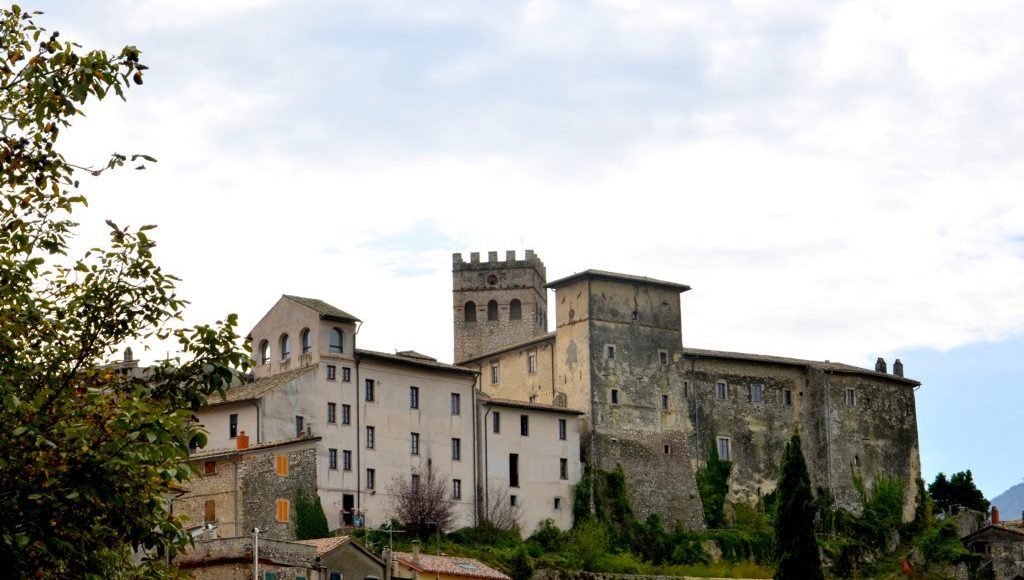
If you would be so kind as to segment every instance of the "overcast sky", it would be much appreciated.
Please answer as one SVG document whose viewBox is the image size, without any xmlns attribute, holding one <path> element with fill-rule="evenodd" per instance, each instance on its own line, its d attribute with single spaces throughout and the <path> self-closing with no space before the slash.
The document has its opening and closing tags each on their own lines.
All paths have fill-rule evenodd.
<svg viewBox="0 0 1024 580">
<path fill-rule="evenodd" d="M 40 23 L 90 47 L 139 46 L 151 70 L 126 104 L 112 100 L 96 107 L 65 137 L 78 162 L 101 162 L 110 151 L 150 153 L 161 161 L 146 172 L 125 171 L 88 182 L 91 208 L 79 216 L 82 248 L 102 241 L 104 218 L 127 224 L 159 223 L 157 260 L 181 278 L 193 323 L 237 312 L 245 333 L 283 292 L 321 298 L 362 318 L 360 346 L 382 350 L 412 349 L 451 360 L 451 252 L 536 249 L 552 279 L 593 267 L 689 283 L 694 289 L 683 296 L 685 345 L 826 359 L 872 367 L 876 356 L 903 358 L 908 375 L 923 381 L 918 403 L 924 476 L 970 468 L 989 498 L 1024 477 L 1019 450 L 1004 434 L 1024 413 L 1024 206 L 1020 192 L 1024 170 L 1024 4 L 1017 2 L 583 1 L 477 2 L 164 0 L 46 1 L 33 5 L 46 12 Z"/>
</svg>

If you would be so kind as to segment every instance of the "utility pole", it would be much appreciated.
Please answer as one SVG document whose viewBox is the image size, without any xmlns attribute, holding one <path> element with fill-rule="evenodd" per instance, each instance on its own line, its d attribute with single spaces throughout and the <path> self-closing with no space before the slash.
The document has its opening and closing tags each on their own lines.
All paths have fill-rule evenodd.
<svg viewBox="0 0 1024 580">
<path fill-rule="evenodd" d="M 254 541 L 253 554 L 253 580 L 259 580 L 259 566 L 258 562 L 259 544 L 258 545 L 260 529 L 258 527 L 254 527 L 253 530 Z"/>
</svg>

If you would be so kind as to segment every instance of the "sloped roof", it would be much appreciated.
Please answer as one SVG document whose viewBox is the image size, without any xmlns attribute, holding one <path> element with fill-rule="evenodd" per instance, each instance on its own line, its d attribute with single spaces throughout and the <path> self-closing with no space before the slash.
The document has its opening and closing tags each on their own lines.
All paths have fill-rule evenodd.
<svg viewBox="0 0 1024 580">
<path fill-rule="evenodd" d="M 533 410 L 554 412 L 556 413 L 582 415 L 586 413 L 583 411 L 555 405 L 521 401 L 510 399 L 491 397 L 478 391 L 478 399 L 485 405 L 489 405 Z"/>
<path fill-rule="evenodd" d="M 819 361 L 778 356 L 704 349 L 698 349 L 686 346 L 683 350 L 685 356 L 692 356 L 712 358 L 721 358 L 752 361 L 803 367 L 811 367 L 825 371 L 852 374 L 857 374 L 883 378 L 916 386 L 921 382 L 893 374 L 877 372 L 873 370 L 830 361 Z"/>
<path fill-rule="evenodd" d="M 674 289 L 680 292 L 684 292 L 692 288 L 688 285 L 640 276 L 625 274 L 593 269 L 588 269 L 548 283 L 545 287 L 555 289 L 580 279 L 588 278 L 601 279 L 632 283 L 638 283 Z"/>
<path fill-rule="evenodd" d="M 423 354 L 413 350 L 397 351 L 396 354 L 404 357 L 432 361 L 436 361 L 437 359 L 428 355 Z"/>
<path fill-rule="evenodd" d="M 402 364 L 406 364 L 439 370 L 455 372 L 475 375 L 480 374 L 475 370 L 470 368 L 439 362 L 433 359 L 414 356 L 409 356 L 402 354 L 393 354 L 362 349 L 356 349 L 356 355 L 361 358 L 374 358 Z"/>
<path fill-rule="evenodd" d="M 347 536 L 340 536 L 324 538 L 303 540 L 298 540 L 298 543 L 312 546 L 316 548 L 316 555 L 321 556 L 349 541 L 351 537 Z"/>
<path fill-rule="evenodd" d="M 395 552 L 396 559 L 404 565 L 419 572 L 499 580 L 511 580 L 510 577 L 501 572 L 489 567 L 477 560 L 471 558 L 444 556 L 436 556 L 420 554 L 415 563 L 413 553 Z"/>
<path fill-rule="evenodd" d="M 300 377 L 315 370 L 318 367 L 314 365 L 288 371 L 262 378 L 253 382 L 234 386 L 226 390 L 226 399 L 222 399 L 215 395 L 209 399 L 208 403 L 210 407 L 243 401 L 258 399 L 276 389 L 287 384 Z"/>
<path fill-rule="evenodd" d="M 197 461 L 210 459 L 216 457 L 227 456 L 268 449 L 303 443 L 315 443 L 321 440 L 320 436 L 312 437 L 303 436 L 299 437 L 252 444 L 245 448 L 230 447 L 224 448 L 204 448 L 189 454 L 189 461 Z"/>
<path fill-rule="evenodd" d="M 462 361 L 455 361 L 458 363 L 464 363 L 476 361 L 483 359 L 492 357 L 496 355 L 524 348 L 536 344 L 547 341 L 554 340 L 556 332 L 552 331 L 523 341 L 498 348 L 494 350 L 471 357 Z"/>
<path fill-rule="evenodd" d="M 318 312 L 322 318 L 344 322 L 361 322 L 358 318 L 342 310 L 319 299 L 302 297 L 291 295 L 283 295 L 284 297 L 310 308 Z"/>
</svg>

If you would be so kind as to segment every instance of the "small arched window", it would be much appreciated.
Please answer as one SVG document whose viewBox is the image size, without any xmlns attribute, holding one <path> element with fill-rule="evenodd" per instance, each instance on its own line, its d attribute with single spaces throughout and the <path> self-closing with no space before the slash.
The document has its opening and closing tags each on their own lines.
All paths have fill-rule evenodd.
<svg viewBox="0 0 1024 580">
<path fill-rule="evenodd" d="M 263 340 L 260 345 L 260 360 L 262 365 L 268 364 L 270 360 L 270 352 L 269 343 L 267 340 Z"/>
<path fill-rule="evenodd" d="M 332 328 L 330 335 L 330 346 L 329 348 L 331 353 L 339 354 L 343 352 L 344 348 L 344 334 L 339 328 Z"/>
<path fill-rule="evenodd" d="M 488 321 L 498 321 L 498 303 L 494 300 L 488 301 L 487 310 L 487 317 Z"/>
<path fill-rule="evenodd" d="M 474 301 L 468 301 L 464 307 L 464 322 L 476 322 L 477 318 L 476 305 Z"/>
<path fill-rule="evenodd" d="M 522 308 L 521 301 L 517 299 L 513 299 L 510 303 L 509 314 L 510 320 L 521 320 L 522 316 Z"/>
<path fill-rule="evenodd" d="M 280 344 L 281 356 L 282 360 L 290 357 L 290 338 L 288 334 L 281 335 Z"/>
<path fill-rule="evenodd" d="M 302 331 L 301 335 L 302 353 L 307 354 L 312 351 L 312 347 L 311 334 L 310 329 L 307 328 Z"/>
</svg>

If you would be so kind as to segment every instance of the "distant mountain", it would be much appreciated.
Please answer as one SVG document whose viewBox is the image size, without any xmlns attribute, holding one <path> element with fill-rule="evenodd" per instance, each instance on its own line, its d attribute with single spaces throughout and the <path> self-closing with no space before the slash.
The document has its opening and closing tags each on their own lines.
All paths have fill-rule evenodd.
<svg viewBox="0 0 1024 580">
<path fill-rule="evenodd" d="M 995 497 L 991 499 L 991 503 L 999 509 L 1001 519 L 1006 520 L 1010 520 L 1021 519 L 1024 508 L 1024 483 L 1020 483 L 1012 487 Z"/>
</svg>

